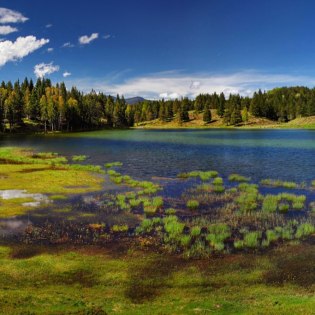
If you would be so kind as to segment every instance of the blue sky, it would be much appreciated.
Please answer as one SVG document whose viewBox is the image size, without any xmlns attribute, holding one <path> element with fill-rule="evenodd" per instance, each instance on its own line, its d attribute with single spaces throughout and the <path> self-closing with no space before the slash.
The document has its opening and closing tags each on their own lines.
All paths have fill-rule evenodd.
<svg viewBox="0 0 315 315">
<path fill-rule="evenodd" d="M 68 87 L 75 85 L 86 92 L 92 88 L 111 94 L 123 94 L 128 97 L 138 95 L 150 98 L 171 98 L 185 96 L 193 97 L 200 93 L 215 92 L 250 94 L 258 88 L 269 89 L 275 86 L 306 85 L 311 87 L 315 86 L 315 1 L 267 0 L 263 1 L 203 0 L 188 1 L 184 0 L 129 1 L 93 0 L 85 1 L 81 0 L 51 1 L 0 0 L 0 80 L 14 80 L 29 77 L 49 77 L 54 82 L 65 81 Z"/>
</svg>

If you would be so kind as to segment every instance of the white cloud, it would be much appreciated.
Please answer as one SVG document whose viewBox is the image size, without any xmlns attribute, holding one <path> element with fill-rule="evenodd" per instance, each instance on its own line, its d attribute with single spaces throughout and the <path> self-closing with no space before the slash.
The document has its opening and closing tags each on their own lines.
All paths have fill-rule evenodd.
<svg viewBox="0 0 315 315">
<path fill-rule="evenodd" d="M 1 7 L 0 10 L 0 24 L 13 23 L 22 23 L 28 20 L 28 19 L 19 12 L 4 8 Z"/>
<path fill-rule="evenodd" d="M 15 42 L 7 40 L 0 42 L 0 67 L 8 63 L 6 62 L 19 60 L 40 48 L 50 41 L 47 39 L 38 39 L 34 36 L 28 36 L 24 37 L 18 37 Z"/>
<path fill-rule="evenodd" d="M 62 47 L 63 48 L 71 48 L 75 46 L 69 42 L 67 42 L 63 44 Z"/>
<path fill-rule="evenodd" d="M 53 73 L 59 71 L 60 67 L 56 65 L 57 66 L 53 65 L 53 62 L 47 64 L 43 63 L 42 63 L 35 65 L 34 70 L 34 74 L 35 74 L 37 78 L 42 78 L 45 76 Z"/>
<path fill-rule="evenodd" d="M 163 98 L 168 99 L 186 97 L 194 98 L 201 93 L 219 93 L 223 92 L 226 95 L 238 93 L 244 96 L 251 95 L 260 88 L 266 90 L 281 86 L 291 86 L 296 85 L 315 86 L 315 78 L 307 76 L 299 76 L 287 74 L 264 73 L 256 71 L 249 70 L 228 74 L 184 74 L 174 71 L 153 74 L 140 77 L 131 78 L 119 84 L 111 83 L 110 79 L 105 83 L 107 79 L 82 79 L 69 81 L 68 84 L 75 85 L 80 89 L 87 92 L 92 89 L 113 95 L 122 94 L 127 97 L 140 96 L 150 99 Z"/>
<path fill-rule="evenodd" d="M 47 52 L 53 52 L 54 48 L 50 48 L 52 47 L 48 48 L 47 47 Z"/>
<path fill-rule="evenodd" d="M 99 34 L 97 33 L 93 33 L 89 36 L 86 35 L 79 37 L 79 43 L 83 45 L 86 44 L 88 44 L 99 37 Z"/>
<path fill-rule="evenodd" d="M 19 30 L 16 28 L 11 26 L 7 26 L 7 25 L 5 26 L 0 26 L 0 35 L 6 35 L 10 34 L 14 32 L 16 32 Z"/>
<path fill-rule="evenodd" d="M 110 34 L 107 34 L 103 36 L 104 39 L 108 39 L 112 37 L 111 36 Z"/>
<path fill-rule="evenodd" d="M 46 24 L 45 26 L 46 28 L 50 28 L 54 25 L 52 24 Z"/>
<path fill-rule="evenodd" d="M 63 77 L 66 77 L 64 78 L 71 76 L 72 74 L 70 72 L 66 71 L 63 73 Z"/>
</svg>

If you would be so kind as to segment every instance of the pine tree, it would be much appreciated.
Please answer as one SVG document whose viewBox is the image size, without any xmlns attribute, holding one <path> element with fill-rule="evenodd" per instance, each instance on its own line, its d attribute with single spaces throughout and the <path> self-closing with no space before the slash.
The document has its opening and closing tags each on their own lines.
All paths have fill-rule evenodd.
<svg viewBox="0 0 315 315">
<path fill-rule="evenodd" d="M 203 115 L 203 121 L 206 123 L 210 123 L 212 119 L 211 112 L 209 108 L 207 106 L 206 108 Z"/>
</svg>

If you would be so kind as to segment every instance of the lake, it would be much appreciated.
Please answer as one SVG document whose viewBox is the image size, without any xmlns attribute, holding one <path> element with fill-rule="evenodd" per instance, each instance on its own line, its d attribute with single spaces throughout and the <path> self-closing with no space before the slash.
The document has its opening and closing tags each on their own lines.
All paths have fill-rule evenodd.
<svg viewBox="0 0 315 315">
<path fill-rule="evenodd" d="M 224 178 L 232 173 L 238 173 L 252 178 L 255 182 L 265 178 L 273 178 L 300 182 L 305 181 L 309 182 L 315 178 L 315 131 L 311 130 L 237 130 L 233 129 L 191 130 L 112 130 L 44 136 L 40 135 L 20 135 L 0 136 L 0 146 L 15 146 L 30 147 L 40 151 L 52 151 L 69 156 L 77 154 L 84 154 L 90 157 L 86 163 L 102 165 L 107 162 L 119 161 L 124 164 L 120 171 L 127 173 L 136 178 L 149 179 L 156 176 L 161 177 L 175 177 L 178 173 L 196 170 L 217 170 Z"/>
</svg>

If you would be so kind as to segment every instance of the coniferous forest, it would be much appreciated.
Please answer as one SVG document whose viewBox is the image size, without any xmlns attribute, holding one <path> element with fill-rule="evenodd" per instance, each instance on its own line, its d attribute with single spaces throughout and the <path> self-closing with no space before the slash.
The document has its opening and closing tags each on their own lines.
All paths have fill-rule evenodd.
<svg viewBox="0 0 315 315">
<path fill-rule="evenodd" d="M 68 91 L 64 83 L 53 85 L 49 79 L 38 79 L 36 83 L 26 78 L 23 82 L 2 82 L 0 89 L 0 120 L 2 132 L 11 132 L 23 128 L 26 122 L 35 124 L 38 130 L 46 131 L 70 131 L 95 129 L 107 127 L 114 128 L 127 128 L 142 122 L 154 120 L 184 122 L 189 120 L 188 112 L 203 113 L 203 120 L 207 123 L 212 122 L 211 110 L 215 111 L 223 120 L 226 125 L 237 125 L 248 120 L 249 115 L 266 118 L 274 121 L 287 122 L 298 117 L 305 117 L 315 115 L 315 89 L 304 87 L 284 87 L 265 92 L 259 91 L 254 93 L 252 97 L 244 97 L 237 94 L 226 96 L 222 94 L 200 94 L 193 100 L 186 98 L 171 100 L 156 100 L 152 101 L 146 100 L 136 104 L 128 104 L 123 96 L 110 96 L 103 93 L 97 93 L 93 90 L 89 93 L 83 93 L 74 86 Z"/>
</svg>

